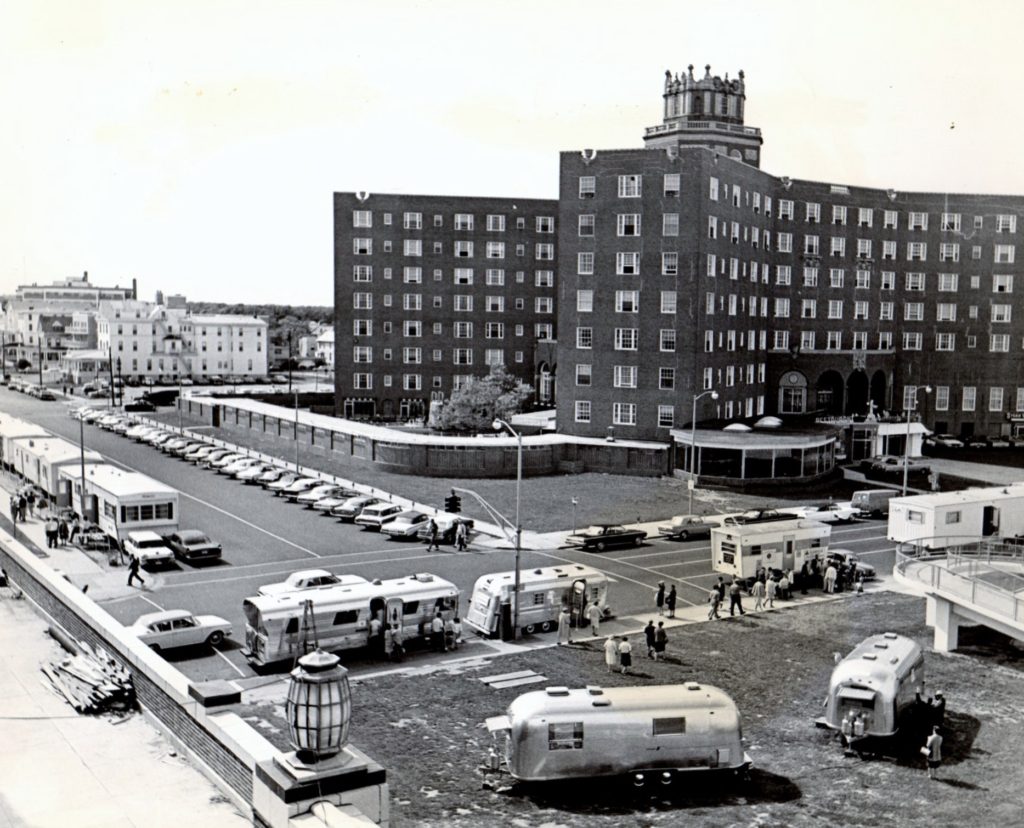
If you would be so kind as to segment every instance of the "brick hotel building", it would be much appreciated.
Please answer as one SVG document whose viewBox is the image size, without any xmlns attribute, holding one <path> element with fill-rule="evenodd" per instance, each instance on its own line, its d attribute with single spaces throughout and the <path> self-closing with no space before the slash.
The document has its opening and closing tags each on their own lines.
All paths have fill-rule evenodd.
<svg viewBox="0 0 1024 828">
<path fill-rule="evenodd" d="M 560 433 L 662 441 L 691 422 L 695 395 L 716 390 L 698 401 L 697 419 L 739 420 L 767 414 L 846 415 L 916 410 L 935 431 L 987 435 L 1024 433 L 1024 312 L 1016 247 L 1024 197 L 905 192 L 788 179 L 760 170 L 762 134 L 744 123 L 745 78 L 695 77 L 692 68 L 680 75 L 665 74 L 663 123 L 646 130 L 644 148 L 561 153 L 558 201 L 335 194 L 336 407 L 341 415 L 413 416 L 498 359 L 539 389 L 539 403 L 556 404 Z"/>
</svg>

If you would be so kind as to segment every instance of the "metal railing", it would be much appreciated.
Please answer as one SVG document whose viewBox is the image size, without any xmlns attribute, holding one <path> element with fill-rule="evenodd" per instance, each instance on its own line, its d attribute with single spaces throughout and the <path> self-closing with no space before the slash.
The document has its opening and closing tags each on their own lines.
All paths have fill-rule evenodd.
<svg viewBox="0 0 1024 828">
<path fill-rule="evenodd" d="M 652 135 L 680 131 L 705 131 L 710 130 L 732 132 L 746 135 L 759 136 L 761 132 L 759 128 L 736 124 L 730 124 L 713 121 L 679 121 L 645 128 L 645 135 Z"/>
</svg>

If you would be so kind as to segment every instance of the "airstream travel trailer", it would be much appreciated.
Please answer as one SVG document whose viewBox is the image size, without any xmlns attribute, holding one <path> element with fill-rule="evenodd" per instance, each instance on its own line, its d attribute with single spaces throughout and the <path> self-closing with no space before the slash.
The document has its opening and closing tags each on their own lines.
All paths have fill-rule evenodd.
<svg viewBox="0 0 1024 828">
<path fill-rule="evenodd" d="M 939 549 L 981 538 L 1007 538 L 1024 534 L 1024 483 L 1015 483 L 1011 485 L 979 488 L 894 499 L 890 504 L 887 538 L 891 541 L 922 546 L 927 549 Z"/>
<path fill-rule="evenodd" d="M 590 605 L 596 603 L 605 615 L 609 614 L 608 603 L 608 576 L 595 569 L 584 565 L 569 564 L 521 571 L 520 590 L 519 624 L 526 634 L 551 630 L 557 626 L 559 615 L 563 606 L 569 608 L 573 620 L 579 624 Z M 514 571 L 485 574 L 476 580 L 465 619 L 466 625 L 485 635 L 493 637 L 500 633 L 503 607 L 506 613 L 511 613 L 511 598 L 514 587 Z M 511 624 L 511 614 L 506 623 Z"/>
<path fill-rule="evenodd" d="M 400 625 L 404 641 L 408 641 L 429 631 L 430 623 L 439 611 L 445 620 L 459 614 L 459 590 L 454 584 L 428 573 L 419 573 L 402 578 L 345 584 L 333 587 L 250 597 L 242 601 L 246 621 L 246 657 L 252 664 L 263 665 L 302 655 L 303 636 L 312 637 L 312 629 L 303 631 L 304 605 L 310 600 L 313 610 L 312 622 L 319 647 L 330 652 L 367 646 L 370 618 L 377 614 L 386 623 Z"/>
<path fill-rule="evenodd" d="M 504 755 L 509 773 L 517 780 L 529 782 L 632 775 L 637 785 L 647 781 L 669 782 L 678 774 L 713 770 L 743 772 L 752 764 L 743 749 L 740 716 L 734 701 L 720 689 L 692 682 L 682 685 L 573 689 L 554 687 L 521 695 L 510 704 L 506 715 L 489 718 L 485 724 L 493 735 L 504 736 Z"/>
<path fill-rule="evenodd" d="M 785 570 L 800 569 L 804 562 L 827 554 L 831 532 L 830 525 L 806 519 L 789 520 L 743 525 L 728 525 L 711 531 L 712 569 L 742 581 L 754 579 L 759 568 Z"/>
<path fill-rule="evenodd" d="M 924 687 L 924 658 L 920 647 L 910 639 L 891 632 L 866 638 L 834 668 L 830 679 L 825 716 L 819 723 L 841 734 L 845 742 L 853 743 L 868 737 L 890 737 L 896 735 L 904 725 L 911 725 L 916 706 L 916 692 Z"/>
</svg>

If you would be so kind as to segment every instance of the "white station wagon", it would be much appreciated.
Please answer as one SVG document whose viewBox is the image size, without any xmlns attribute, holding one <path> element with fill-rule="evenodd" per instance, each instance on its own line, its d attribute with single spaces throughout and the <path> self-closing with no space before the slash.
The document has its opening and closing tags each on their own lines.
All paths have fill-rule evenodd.
<svg viewBox="0 0 1024 828">
<path fill-rule="evenodd" d="M 209 615 L 201 615 L 197 616 L 186 610 L 168 610 L 142 615 L 127 629 L 155 651 L 206 644 L 215 647 L 221 644 L 226 636 L 231 636 L 232 630 L 230 622 L 217 616 Z"/>
</svg>

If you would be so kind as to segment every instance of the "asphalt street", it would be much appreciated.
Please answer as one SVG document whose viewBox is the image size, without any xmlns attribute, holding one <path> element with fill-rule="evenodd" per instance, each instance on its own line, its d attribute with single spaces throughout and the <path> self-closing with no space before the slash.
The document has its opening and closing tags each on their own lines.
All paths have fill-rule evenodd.
<svg viewBox="0 0 1024 828">
<path fill-rule="evenodd" d="M 113 462 L 168 484 L 180 492 L 180 527 L 201 529 L 223 545 L 223 562 L 202 568 L 179 564 L 167 570 L 144 573 L 146 588 L 102 603 L 122 623 L 131 624 L 139 615 L 159 609 L 184 609 L 223 616 L 234 624 L 234 638 L 216 651 L 188 652 L 172 658 L 192 679 L 235 678 L 255 675 L 240 652 L 244 639 L 243 598 L 254 594 L 260 585 L 279 581 L 295 570 L 316 568 L 370 578 L 393 578 L 424 571 L 450 580 L 462 590 L 464 608 L 479 575 L 513 569 L 514 552 L 475 545 L 461 553 L 448 546 L 441 552 L 427 552 L 423 543 L 394 541 L 288 502 L 256 486 L 241 483 L 89 424 L 85 426 L 85 444 Z M 659 580 L 677 584 L 680 607 L 702 605 L 718 575 L 712 571 L 708 541 L 675 542 L 650 537 L 643 545 L 596 554 L 569 548 L 522 551 L 523 569 L 568 562 L 583 563 L 606 572 L 613 581 L 609 600 L 617 616 L 637 615 L 653 610 L 653 594 Z M 885 521 L 868 521 L 833 527 L 832 546 L 852 550 L 884 573 L 891 571 L 893 552 L 885 537 Z M 60 402 L 44 402 L 2 388 L 0 406 L 12 415 L 35 422 L 75 443 L 79 439 L 79 422 L 68 416 L 68 407 Z M 346 664 L 356 671 L 373 667 L 347 655 Z M 416 500 L 415 478 L 409 478 L 409 489 L 395 494 Z M 469 643 L 483 655 L 493 645 L 480 639 Z"/>
</svg>

